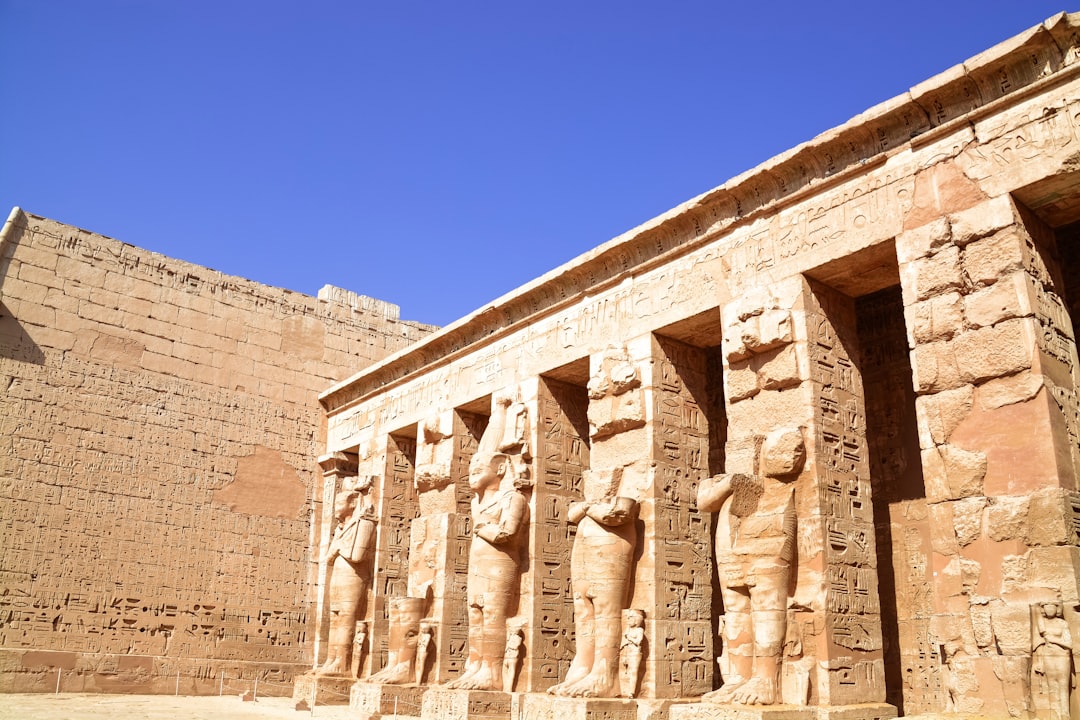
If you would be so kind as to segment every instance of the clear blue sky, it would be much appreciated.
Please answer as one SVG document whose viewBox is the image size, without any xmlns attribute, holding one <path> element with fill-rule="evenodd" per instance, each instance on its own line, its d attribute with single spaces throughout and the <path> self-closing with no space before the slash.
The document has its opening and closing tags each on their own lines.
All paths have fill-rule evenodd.
<svg viewBox="0 0 1080 720">
<path fill-rule="evenodd" d="M 912 0 L 905 2 L 594 2 L 532 1 L 436 2 L 334 0 L 0 0 L 0 205 L 27 210 L 222 271 L 313 295 L 326 282 L 398 304 L 404 318 L 444 325 L 584 251 L 871 107 L 1068 7 L 1042 0 Z"/>
</svg>

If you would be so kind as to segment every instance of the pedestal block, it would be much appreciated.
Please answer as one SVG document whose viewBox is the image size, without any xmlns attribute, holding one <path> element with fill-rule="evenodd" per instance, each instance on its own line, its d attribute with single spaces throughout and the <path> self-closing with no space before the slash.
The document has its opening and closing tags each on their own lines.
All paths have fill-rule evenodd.
<svg viewBox="0 0 1080 720">
<path fill-rule="evenodd" d="M 438 687 L 430 687 L 424 695 L 422 715 L 423 720 L 502 720 L 511 717 L 512 694 L 498 691 L 455 690 Z"/>
<path fill-rule="evenodd" d="M 883 703 L 864 704 L 840 706 L 809 706 L 787 705 L 754 706 L 719 704 L 704 702 L 671 706 L 669 720 L 890 720 L 897 717 L 897 711 L 894 706 Z"/>
<path fill-rule="evenodd" d="M 355 682 L 354 678 L 327 676 L 320 676 L 313 672 L 309 672 L 294 678 L 294 684 L 292 697 L 296 701 L 305 701 L 311 705 L 314 691 L 314 705 L 346 705 L 350 703 L 350 694 L 351 688 Z"/>
<path fill-rule="evenodd" d="M 638 705 L 647 706 L 660 705 L 666 710 L 671 701 L 639 701 L 624 699 L 603 699 L 565 698 L 536 693 L 522 694 L 519 699 L 520 717 L 524 720 L 639 720 Z M 647 716 L 653 720 L 667 720 L 666 711 Z"/>
<path fill-rule="evenodd" d="M 353 685 L 350 698 L 350 708 L 375 716 L 392 716 L 419 718 L 421 714 L 422 699 L 428 686 L 378 684 L 358 682 Z"/>
</svg>

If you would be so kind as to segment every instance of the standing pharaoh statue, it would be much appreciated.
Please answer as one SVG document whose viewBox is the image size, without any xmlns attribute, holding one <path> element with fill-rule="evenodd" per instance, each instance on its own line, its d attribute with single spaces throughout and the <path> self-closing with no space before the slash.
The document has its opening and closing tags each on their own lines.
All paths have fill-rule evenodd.
<svg viewBox="0 0 1080 720">
<path fill-rule="evenodd" d="M 351 658 L 358 619 L 362 616 L 362 607 L 371 573 L 376 534 L 375 509 L 368 498 L 373 477 L 346 478 L 343 488 L 335 496 L 335 528 L 328 552 L 330 624 L 327 659 L 317 671 L 322 675 L 344 675 L 351 672 Z"/>
<path fill-rule="evenodd" d="M 1049 717 L 1055 720 L 1065 720 L 1070 717 L 1070 697 L 1073 673 L 1073 657 L 1071 633 L 1067 621 L 1063 618 L 1061 602 L 1045 602 L 1033 607 L 1032 634 L 1032 671 L 1034 676 L 1031 685 L 1033 693 L 1037 688 L 1049 705 Z"/>
<path fill-rule="evenodd" d="M 800 430 L 776 430 L 765 438 L 758 454 L 760 475 L 724 474 L 703 480 L 698 490 L 698 508 L 704 512 L 717 512 L 715 543 L 716 564 L 723 602 L 723 641 L 729 672 L 721 688 L 703 696 L 708 702 L 756 705 L 769 705 L 777 702 L 782 648 L 786 632 L 787 595 L 795 553 L 796 527 L 793 481 L 801 471 L 805 460 L 805 448 Z"/>
<path fill-rule="evenodd" d="M 617 495 L 622 472 L 618 469 L 607 471 L 590 470 L 584 473 L 586 501 L 571 503 L 567 518 L 578 525 L 571 555 L 571 569 L 574 609 L 576 652 L 564 681 L 548 689 L 548 693 L 568 697 L 612 697 L 618 693 L 619 653 L 622 633 L 621 616 L 626 604 L 632 572 L 632 559 L 637 543 L 637 527 L 638 504 L 634 499 Z"/>
<path fill-rule="evenodd" d="M 524 406 L 505 396 L 496 396 L 493 403 L 493 412 L 469 467 L 469 484 L 475 495 L 470 506 L 473 524 L 467 577 L 468 629 L 468 659 L 462 675 L 446 684 L 451 689 L 497 690 L 503 688 L 503 663 L 506 644 L 507 616 L 516 605 L 519 588 L 524 537 L 529 515 L 528 501 L 521 489 L 529 486 L 528 467 L 527 417 Z"/>
</svg>

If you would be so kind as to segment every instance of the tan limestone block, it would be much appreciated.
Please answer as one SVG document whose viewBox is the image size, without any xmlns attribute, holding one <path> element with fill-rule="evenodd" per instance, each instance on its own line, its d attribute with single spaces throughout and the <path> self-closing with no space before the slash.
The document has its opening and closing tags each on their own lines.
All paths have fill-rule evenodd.
<svg viewBox="0 0 1080 720">
<path fill-rule="evenodd" d="M 1027 582 L 1024 589 L 1034 597 L 1051 597 L 1056 593 L 1060 593 L 1061 599 L 1066 604 L 1076 604 L 1078 600 L 1077 589 L 1080 584 L 1080 576 L 1077 571 L 1080 567 L 1080 548 L 1072 546 L 1033 547 L 1028 554 Z M 1049 592 L 1038 594 L 1040 590 Z"/>
<path fill-rule="evenodd" d="M 994 378 L 1012 374 L 1031 367 L 1033 351 L 1035 347 L 1033 320 L 1025 317 L 1005 321 L 993 326 L 963 333 L 953 341 L 957 365 L 962 379 L 966 382 L 976 383 Z"/>
<path fill-rule="evenodd" d="M 946 214 L 955 213 L 974 206 L 986 200 L 986 193 L 963 173 L 956 163 L 950 160 L 922 170 L 916 175 L 911 207 L 904 220 L 904 229 L 915 228 Z"/>
<path fill-rule="evenodd" d="M 988 496 L 1010 496 L 1021 495 L 1041 488 L 1060 485 L 1059 462 L 1053 446 L 1054 431 L 1046 393 L 1042 391 L 1031 400 L 1011 404 L 990 410 L 981 409 L 979 388 L 976 388 L 975 406 L 965 419 L 954 431 L 950 439 L 953 446 L 984 452 L 986 460 L 986 473 L 983 479 L 984 494 Z"/>
<path fill-rule="evenodd" d="M 757 375 L 760 387 L 765 390 L 779 390 L 799 385 L 802 380 L 795 345 L 789 344 L 770 355 L 761 357 Z"/>
<path fill-rule="evenodd" d="M 946 217 L 937 217 L 929 223 L 901 233 L 895 238 L 897 259 L 901 266 L 916 260 L 927 257 L 933 251 L 949 243 L 951 239 L 951 227 Z"/>
<path fill-rule="evenodd" d="M 933 502 L 982 495 L 982 482 L 987 470 L 987 459 L 985 453 L 968 451 L 952 445 L 942 445 L 922 451 L 922 458 L 927 500 Z"/>
<path fill-rule="evenodd" d="M 991 498 L 987 516 L 987 534 L 990 539 L 996 541 L 1002 541 L 1022 538 L 1026 530 L 1029 498 L 1025 496 L 1000 496 Z"/>
<path fill-rule="evenodd" d="M 947 246 L 934 254 L 905 264 L 901 268 L 901 277 L 903 283 L 911 286 L 914 290 L 915 300 L 922 300 L 952 290 L 961 290 L 964 286 L 964 280 L 961 273 L 960 250 L 954 246 Z"/>
<path fill-rule="evenodd" d="M 1073 536 L 1072 519 L 1072 511 L 1062 489 L 1050 488 L 1030 495 L 1024 539 L 1029 546 L 1063 545 L 1070 542 Z"/>
<path fill-rule="evenodd" d="M 72 279 L 89 288 L 105 288 L 106 272 L 104 267 L 83 260 L 65 256 L 58 256 L 56 266 L 56 276 L 67 279 Z"/>
<path fill-rule="evenodd" d="M 955 355 L 954 341 L 939 342 L 916 346 L 911 355 L 911 362 L 915 389 L 920 394 L 936 393 L 960 387 L 966 384 L 961 378 Z"/>
<path fill-rule="evenodd" d="M 752 397 L 760 391 L 757 374 L 748 361 L 733 362 L 724 375 L 726 382 L 726 399 L 731 403 Z"/>
<path fill-rule="evenodd" d="M 1002 581 L 1001 592 L 1003 597 L 1020 592 L 1027 592 L 1027 579 L 1028 563 L 1026 555 L 1006 555 L 1002 557 L 1001 570 Z"/>
<path fill-rule="evenodd" d="M 981 496 L 961 499 L 955 502 L 953 510 L 954 528 L 959 545 L 963 547 L 975 542 L 982 534 L 983 518 L 984 511 L 988 504 L 987 498 Z"/>
<path fill-rule="evenodd" d="M 917 420 L 921 447 L 927 449 L 947 443 L 953 431 L 967 416 L 973 406 L 974 390 L 970 384 L 933 394 L 920 396 L 915 399 Z"/>
<path fill-rule="evenodd" d="M 1036 396 L 1043 387 L 1044 383 L 1042 377 L 1036 372 L 1018 372 L 1012 375 L 987 381 L 980 385 L 975 392 L 975 398 L 979 410 L 989 410 L 1017 403 L 1023 403 Z"/>
<path fill-rule="evenodd" d="M 988 285 L 997 281 L 1000 277 L 1019 270 L 1023 270 L 1025 264 L 1024 259 L 1023 242 L 1015 228 L 1008 228 L 983 239 L 973 242 L 964 248 L 962 256 L 963 268 L 969 280 L 976 286 Z"/>
<path fill-rule="evenodd" d="M 1026 273 L 1014 272 L 995 283 L 970 294 L 964 298 L 964 316 L 969 326 L 977 328 L 993 325 L 1004 320 L 1032 315 L 1031 294 Z"/>
<path fill-rule="evenodd" d="M 1015 656 L 1029 655 L 1031 646 L 1030 607 L 1026 604 L 1016 604 L 995 600 L 990 604 L 994 638 L 1000 654 Z"/>
<path fill-rule="evenodd" d="M 976 645 L 982 650 L 993 646 L 994 638 L 991 607 L 989 598 L 978 597 L 971 599 L 970 615 L 973 634 Z"/>
<path fill-rule="evenodd" d="M 1013 201 L 1009 195 L 1002 195 L 971 208 L 953 214 L 949 217 L 952 233 L 952 242 L 961 247 L 1015 224 L 1016 218 Z"/>
<path fill-rule="evenodd" d="M 931 549 L 938 557 L 946 558 L 956 555 L 959 551 L 959 546 L 953 527 L 953 503 L 947 502 L 937 502 L 926 505 L 930 521 L 929 525 Z"/>
<path fill-rule="evenodd" d="M 962 301 L 959 292 L 952 291 L 917 302 L 911 307 L 908 316 L 911 320 L 911 334 L 915 342 L 921 344 L 950 339 L 963 329 Z"/>
</svg>

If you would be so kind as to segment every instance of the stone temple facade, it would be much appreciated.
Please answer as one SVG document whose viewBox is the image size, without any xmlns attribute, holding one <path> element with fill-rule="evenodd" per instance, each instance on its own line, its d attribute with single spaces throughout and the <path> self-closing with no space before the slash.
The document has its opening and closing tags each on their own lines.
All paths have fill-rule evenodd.
<svg viewBox="0 0 1080 720">
<path fill-rule="evenodd" d="M 296 696 L 321 702 L 350 694 L 357 711 L 438 718 L 516 715 L 531 718 L 882 718 L 935 711 L 996 717 L 1078 717 L 1071 654 L 1080 638 L 1080 528 L 1077 324 L 1080 319 L 1080 15 L 1061 14 L 594 250 L 322 392 L 327 424 L 324 472 L 315 670 L 297 685 Z"/>
</svg>

